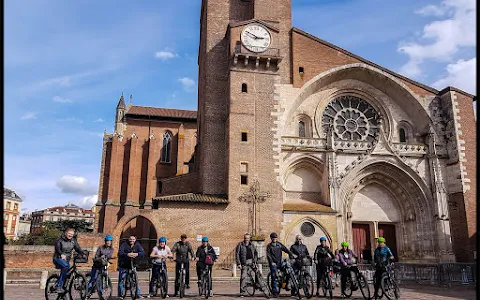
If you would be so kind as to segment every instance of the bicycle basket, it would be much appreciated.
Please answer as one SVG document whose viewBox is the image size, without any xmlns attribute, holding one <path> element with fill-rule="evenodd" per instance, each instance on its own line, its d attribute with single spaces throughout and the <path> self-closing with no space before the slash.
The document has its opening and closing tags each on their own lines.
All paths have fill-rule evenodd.
<svg viewBox="0 0 480 300">
<path fill-rule="evenodd" d="M 213 260 L 212 256 L 206 256 L 205 260 L 205 264 L 209 265 L 213 265 Z"/>
<path fill-rule="evenodd" d="M 77 263 L 88 263 L 89 251 L 87 250 L 85 250 L 81 253 L 76 253 L 76 255 L 74 257 L 74 262 Z"/>
<path fill-rule="evenodd" d="M 312 259 L 307 257 L 305 257 L 301 259 L 301 262 L 302 266 L 312 266 Z"/>
</svg>

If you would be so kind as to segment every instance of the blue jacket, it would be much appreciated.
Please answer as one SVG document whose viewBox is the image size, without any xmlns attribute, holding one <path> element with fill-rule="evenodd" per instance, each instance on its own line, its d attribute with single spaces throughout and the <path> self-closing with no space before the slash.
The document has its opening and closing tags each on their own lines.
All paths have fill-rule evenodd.
<svg viewBox="0 0 480 300">
<path fill-rule="evenodd" d="M 387 266 L 391 265 L 390 264 L 390 261 L 387 259 L 392 256 L 394 256 L 389 248 L 390 247 L 384 246 L 386 247 L 377 247 L 374 252 L 374 261 L 377 266 L 379 266 L 386 261 L 387 261 Z"/>
<path fill-rule="evenodd" d="M 138 253 L 138 257 L 142 257 L 145 255 L 144 250 L 141 245 L 137 240 L 133 246 L 134 247 L 131 247 L 128 241 L 123 243 L 122 243 L 119 249 L 118 256 L 119 263 L 119 267 L 124 268 L 130 268 L 131 264 L 130 259 L 127 255 L 129 253 Z"/>
</svg>

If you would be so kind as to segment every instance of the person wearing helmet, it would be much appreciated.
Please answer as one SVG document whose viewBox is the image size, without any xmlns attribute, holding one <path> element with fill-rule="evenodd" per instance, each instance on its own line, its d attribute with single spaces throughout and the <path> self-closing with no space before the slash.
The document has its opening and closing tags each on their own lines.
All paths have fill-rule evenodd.
<svg viewBox="0 0 480 300">
<path fill-rule="evenodd" d="M 270 234 L 271 243 L 268 244 L 266 248 L 266 252 L 271 274 L 272 274 L 272 292 L 276 297 L 279 293 L 279 289 L 277 285 L 277 281 L 276 274 L 277 267 L 281 267 L 282 259 L 282 252 L 288 253 L 289 257 L 294 256 L 292 252 L 286 247 L 282 243 L 278 242 L 278 235 L 274 232 Z"/>
<path fill-rule="evenodd" d="M 202 245 L 197 248 L 196 252 L 196 256 L 197 260 L 196 269 L 198 281 L 198 286 L 200 290 L 201 283 L 201 274 L 205 268 L 210 268 L 210 274 L 212 274 L 212 267 L 217 258 L 215 251 L 211 245 L 210 245 L 208 237 L 204 236 L 202 239 Z M 210 297 L 214 296 L 213 295 L 212 290 L 212 283 L 210 286 Z"/>
<path fill-rule="evenodd" d="M 384 237 L 377 237 L 378 247 L 374 250 L 374 254 L 375 270 L 376 268 L 375 274 L 374 295 L 374 299 L 378 298 L 378 291 L 380 287 L 381 280 L 384 270 L 383 266 L 386 264 L 388 268 L 390 265 L 390 261 L 393 261 L 394 257 L 391 251 L 387 245 L 386 247 L 386 241 Z"/>
<path fill-rule="evenodd" d="M 104 237 L 104 244 L 98 248 L 93 259 L 93 263 L 92 268 L 90 274 L 91 275 L 90 280 L 88 284 L 88 290 L 87 297 L 89 298 L 94 291 L 93 288 L 96 281 L 99 273 L 102 268 L 108 263 L 108 259 L 112 259 L 114 251 L 113 244 L 113 238 L 110 234 Z"/>
<path fill-rule="evenodd" d="M 319 292 L 320 286 L 323 282 L 324 275 L 326 274 L 328 265 L 335 257 L 333 253 L 330 248 L 326 245 L 327 239 L 324 237 L 320 237 L 320 245 L 317 246 L 314 254 L 314 258 L 316 266 L 317 278 L 318 278 L 316 286 L 317 289 L 316 296 L 319 297 Z"/>
<path fill-rule="evenodd" d="M 174 297 L 178 296 L 179 286 L 179 281 L 181 265 L 183 262 L 186 271 L 186 275 L 185 280 L 186 288 L 189 289 L 190 287 L 189 283 L 190 281 L 190 275 L 189 271 L 190 267 L 189 261 L 189 254 L 191 261 L 195 260 L 195 254 L 190 243 L 188 242 L 186 233 L 180 236 L 181 240 L 175 243 L 172 249 L 172 253 L 176 256 L 176 267 L 175 286 L 175 290 Z"/>
<path fill-rule="evenodd" d="M 165 269 L 165 273 L 168 279 L 166 264 L 166 258 L 174 258 L 170 248 L 166 245 L 167 239 L 163 236 L 158 239 L 158 243 L 153 249 L 150 255 L 153 263 L 152 270 L 152 274 L 149 287 L 149 295 L 152 296 L 154 295 L 154 290 L 155 282 L 162 267 Z"/>
<path fill-rule="evenodd" d="M 358 256 L 350 249 L 349 248 L 349 243 L 345 241 L 341 243 L 341 247 L 342 247 L 339 251 L 339 258 L 342 268 L 340 271 L 341 277 L 341 290 L 343 295 L 345 293 L 344 292 L 346 284 L 346 279 L 347 277 L 351 277 L 351 272 L 353 271 L 349 268 L 355 263 L 358 258 Z M 357 285 L 353 285 L 351 290 L 355 290 L 359 288 L 356 286 Z"/>
</svg>

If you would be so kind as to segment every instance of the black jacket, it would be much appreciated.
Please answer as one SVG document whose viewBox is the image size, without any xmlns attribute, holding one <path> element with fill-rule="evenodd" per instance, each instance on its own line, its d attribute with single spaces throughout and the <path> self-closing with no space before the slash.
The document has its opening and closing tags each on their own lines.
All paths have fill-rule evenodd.
<svg viewBox="0 0 480 300">
<path fill-rule="evenodd" d="M 197 265 L 199 265 L 202 269 L 205 265 L 205 260 L 207 256 L 211 256 L 214 262 L 215 260 L 216 262 L 217 257 L 213 247 L 208 244 L 207 247 L 207 252 L 205 251 L 205 247 L 201 246 L 198 247 L 196 251 L 196 257 L 198 258 Z"/>
<path fill-rule="evenodd" d="M 282 252 L 288 253 L 291 258 L 292 254 L 291 251 L 287 248 L 282 244 L 282 243 L 278 242 L 274 246 L 272 242 L 267 245 L 266 252 L 269 265 L 270 267 L 274 262 L 277 266 L 281 264 L 282 258 Z"/>
<path fill-rule="evenodd" d="M 322 245 L 318 245 L 316 248 L 314 256 L 314 259 L 321 263 L 325 262 L 329 257 L 330 254 L 331 259 L 334 259 L 336 257 L 328 246 L 323 247 Z"/>
<path fill-rule="evenodd" d="M 298 244 L 296 243 L 291 246 L 290 251 L 297 256 L 297 259 L 301 259 L 306 257 L 310 255 L 309 254 L 307 247 L 303 244 Z"/>
<path fill-rule="evenodd" d="M 69 240 L 66 238 L 64 234 L 62 234 L 62 236 L 55 241 L 55 249 L 53 258 L 60 258 L 62 254 L 66 256 L 66 261 L 69 262 L 71 258 L 73 250 L 78 253 L 82 253 L 83 251 L 75 238 L 73 238 Z"/>
<path fill-rule="evenodd" d="M 258 257 L 258 253 L 255 246 L 250 242 L 248 246 L 246 245 L 244 241 L 242 241 L 237 245 L 236 250 L 236 264 L 239 266 L 244 265 L 246 264 L 247 256 L 247 248 L 249 248 L 252 252 L 254 262 L 255 261 L 256 261 Z"/>
<path fill-rule="evenodd" d="M 191 244 L 188 242 L 184 243 L 180 241 L 175 243 L 172 249 L 172 254 L 175 254 L 176 258 L 177 261 L 184 262 L 188 262 L 188 254 L 190 254 L 192 258 L 195 257 Z"/>
<path fill-rule="evenodd" d="M 102 261 L 103 257 L 107 258 L 111 258 L 113 257 L 114 249 L 113 247 L 107 247 L 104 245 L 100 246 L 102 247 L 98 247 L 93 260 L 94 264 L 95 267 L 99 268 L 103 266 Z"/>
<path fill-rule="evenodd" d="M 136 241 L 132 248 L 128 241 L 121 244 L 120 248 L 118 253 L 119 267 L 124 268 L 129 268 L 131 267 L 131 263 L 130 258 L 126 255 L 129 253 L 138 253 L 138 257 L 142 257 L 145 255 L 144 250 L 140 243 Z"/>
</svg>

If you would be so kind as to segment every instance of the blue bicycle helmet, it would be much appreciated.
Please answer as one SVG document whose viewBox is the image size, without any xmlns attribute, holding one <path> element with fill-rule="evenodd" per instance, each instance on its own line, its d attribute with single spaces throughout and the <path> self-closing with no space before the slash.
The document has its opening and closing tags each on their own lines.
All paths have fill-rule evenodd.
<svg viewBox="0 0 480 300">
<path fill-rule="evenodd" d="M 207 238 L 206 236 L 202 238 L 202 242 L 208 242 L 209 241 L 208 236 Z"/>
<path fill-rule="evenodd" d="M 326 241 L 328 240 L 324 237 L 321 237 L 320 240 L 320 242 L 325 241 Z"/>
<path fill-rule="evenodd" d="M 113 241 L 113 237 L 111 235 L 107 235 L 105 238 L 105 241 Z"/>
<path fill-rule="evenodd" d="M 160 237 L 158 241 L 161 242 L 162 242 L 166 243 L 167 239 L 166 238 L 162 236 L 163 237 Z"/>
</svg>

